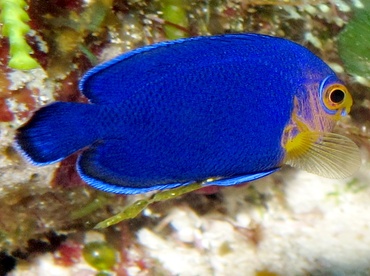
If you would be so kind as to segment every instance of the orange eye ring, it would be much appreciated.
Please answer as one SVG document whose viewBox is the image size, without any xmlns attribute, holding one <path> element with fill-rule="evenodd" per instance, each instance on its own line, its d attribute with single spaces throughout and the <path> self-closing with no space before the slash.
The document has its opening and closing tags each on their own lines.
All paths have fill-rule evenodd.
<svg viewBox="0 0 370 276">
<path fill-rule="evenodd" d="M 326 108 L 330 110 L 344 110 L 348 113 L 352 104 L 352 98 L 350 94 L 345 86 L 341 84 L 332 84 L 326 88 L 323 94 L 323 102 Z"/>
</svg>

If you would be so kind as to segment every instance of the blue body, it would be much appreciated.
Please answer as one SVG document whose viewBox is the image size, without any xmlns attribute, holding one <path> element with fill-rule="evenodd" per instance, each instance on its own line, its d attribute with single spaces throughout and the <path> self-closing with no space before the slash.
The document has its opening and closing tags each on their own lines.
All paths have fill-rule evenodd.
<svg viewBox="0 0 370 276">
<path fill-rule="evenodd" d="M 281 143 L 284 129 L 291 118 L 294 97 L 305 93 L 304 83 L 313 76 L 322 76 L 334 74 L 322 61 L 302 46 L 284 39 L 252 34 L 241 34 L 207 37 L 200 37 L 167 42 L 141 48 L 118 57 L 94 68 L 85 75 L 80 84 L 81 91 L 90 100 L 91 104 L 69 103 L 54 103 L 39 110 L 27 124 L 19 129 L 16 138 L 19 147 L 35 164 L 47 164 L 58 161 L 83 148 L 77 164 L 78 171 L 85 181 L 96 188 L 115 193 L 141 193 L 157 189 L 171 188 L 212 177 L 221 179 L 208 185 L 231 185 L 258 178 L 273 172 L 282 165 L 285 153 Z"/>
</svg>

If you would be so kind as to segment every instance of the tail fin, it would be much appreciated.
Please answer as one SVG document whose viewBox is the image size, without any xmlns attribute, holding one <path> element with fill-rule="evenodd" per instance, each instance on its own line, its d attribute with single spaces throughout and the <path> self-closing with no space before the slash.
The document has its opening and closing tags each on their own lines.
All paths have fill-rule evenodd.
<svg viewBox="0 0 370 276">
<path fill-rule="evenodd" d="M 37 111 L 27 123 L 18 129 L 15 137 L 16 145 L 25 156 L 32 162 L 39 165 L 44 165 L 56 162 L 61 160 L 73 153 L 91 144 L 99 138 L 95 116 L 97 106 L 86 104 L 57 102 L 44 107 Z"/>
</svg>

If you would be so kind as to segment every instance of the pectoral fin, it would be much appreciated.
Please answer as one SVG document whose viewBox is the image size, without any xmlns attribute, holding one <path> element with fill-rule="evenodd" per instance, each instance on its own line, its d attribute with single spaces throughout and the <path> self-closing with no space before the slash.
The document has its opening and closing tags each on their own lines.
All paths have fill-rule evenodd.
<svg viewBox="0 0 370 276">
<path fill-rule="evenodd" d="M 332 178 L 342 178 L 349 177 L 359 169 L 361 163 L 361 159 L 359 149 L 355 143 L 347 137 L 333 133 L 326 133 L 305 131 L 300 133 L 286 144 L 287 155 L 285 159 L 285 164 L 325 177 Z"/>
</svg>

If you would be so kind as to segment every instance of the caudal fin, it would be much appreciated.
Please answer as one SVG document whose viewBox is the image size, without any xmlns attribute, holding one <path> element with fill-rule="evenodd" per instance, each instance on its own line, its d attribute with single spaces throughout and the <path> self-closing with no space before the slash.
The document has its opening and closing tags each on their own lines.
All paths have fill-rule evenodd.
<svg viewBox="0 0 370 276">
<path fill-rule="evenodd" d="M 96 106 L 88 104 L 57 102 L 39 109 L 28 122 L 17 130 L 15 139 L 17 148 L 28 158 L 35 164 L 44 165 L 56 162 L 61 160 L 75 152 L 91 144 L 97 139 L 96 112 Z"/>
</svg>

